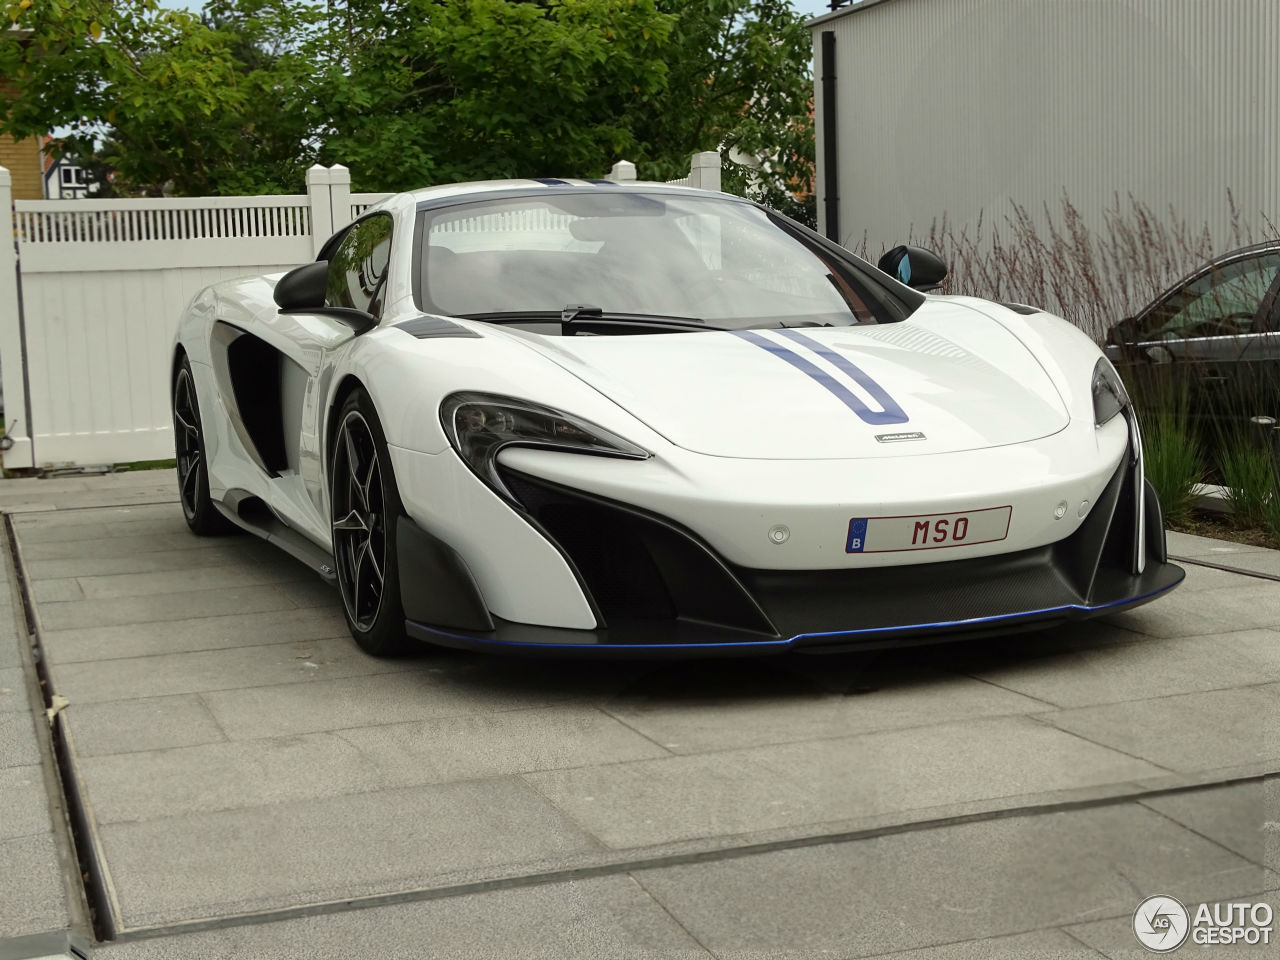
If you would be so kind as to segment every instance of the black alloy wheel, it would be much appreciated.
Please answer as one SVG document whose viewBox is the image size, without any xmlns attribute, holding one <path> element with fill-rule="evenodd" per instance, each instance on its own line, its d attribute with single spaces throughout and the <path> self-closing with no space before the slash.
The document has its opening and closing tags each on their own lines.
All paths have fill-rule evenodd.
<svg viewBox="0 0 1280 960">
<path fill-rule="evenodd" d="M 198 535 L 212 535 L 231 531 L 234 527 L 217 509 L 210 497 L 204 441 L 194 378 L 189 360 L 184 355 L 174 382 L 172 407 L 174 421 L 175 451 L 180 499 L 185 519 L 190 529 Z"/>
<path fill-rule="evenodd" d="M 331 494 L 332 536 L 336 570 L 348 626 L 358 645 L 373 656 L 387 656 L 402 652 L 405 646 L 404 625 L 395 552 L 395 526 L 401 511 L 383 435 L 366 393 L 357 390 L 342 406 L 332 449 Z"/>
</svg>

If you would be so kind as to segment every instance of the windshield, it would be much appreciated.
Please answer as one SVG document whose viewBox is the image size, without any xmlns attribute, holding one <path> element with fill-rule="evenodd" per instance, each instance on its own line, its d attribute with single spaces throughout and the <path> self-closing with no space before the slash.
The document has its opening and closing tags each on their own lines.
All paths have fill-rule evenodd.
<svg viewBox="0 0 1280 960">
<path fill-rule="evenodd" d="M 846 325 L 901 319 L 910 309 L 889 312 L 868 287 L 841 258 L 752 205 L 734 200 L 601 190 L 590 193 L 550 194 L 467 203 L 423 212 L 418 285 L 419 306 L 430 313 L 485 318 L 516 314 L 560 314 L 567 306 L 588 305 L 604 314 L 696 319 L 710 328 Z"/>
</svg>

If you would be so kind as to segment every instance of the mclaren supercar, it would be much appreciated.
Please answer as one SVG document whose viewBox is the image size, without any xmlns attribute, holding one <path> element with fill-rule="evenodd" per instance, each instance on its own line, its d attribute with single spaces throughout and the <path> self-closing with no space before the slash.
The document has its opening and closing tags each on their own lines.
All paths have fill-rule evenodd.
<svg viewBox="0 0 1280 960">
<path fill-rule="evenodd" d="M 463 648 L 617 656 L 726 655 L 861 648 L 1032 628 L 1136 606 L 1174 588 L 1184 573 L 1167 560 L 1160 505 L 1144 474 L 1139 428 L 1123 384 L 1096 344 L 1067 322 L 1037 310 L 927 292 L 943 278 L 941 264 L 925 250 L 897 248 L 876 268 L 800 225 L 744 199 L 672 186 L 569 180 L 525 180 L 452 185 L 398 195 L 369 210 L 327 242 L 317 260 L 286 273 L 224 282 L 201 291 L 182 318 L 172 361 L 172 394 L 182 509 L 198 535 L 240 527 L 274 542 L 337 584 L 351 634 L 367 652 L 389 655 L 408 637 Z"/>
</svg>

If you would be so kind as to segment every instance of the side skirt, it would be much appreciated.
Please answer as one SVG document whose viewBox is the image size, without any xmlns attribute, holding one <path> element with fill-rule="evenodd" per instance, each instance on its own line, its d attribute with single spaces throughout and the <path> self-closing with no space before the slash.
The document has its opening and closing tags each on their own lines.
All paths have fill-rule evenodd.
<svg viewBox="0 0 1280 960">
<path fill-rule="evenodd" d="M 336 584 L 336 571 L 332 555 L 306 537 L 281 521 L 260 498 L 241 490 L 228 490 L 223 501 L 213 501 L 219 511 L 237 526 L 279 548 L 315 571 L 327 582 Z"/>
</svg>

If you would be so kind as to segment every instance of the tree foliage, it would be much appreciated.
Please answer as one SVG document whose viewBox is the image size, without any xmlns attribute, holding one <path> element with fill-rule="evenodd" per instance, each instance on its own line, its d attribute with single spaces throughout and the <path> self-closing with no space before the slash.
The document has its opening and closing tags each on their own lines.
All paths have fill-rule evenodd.
<svg viewBox="0 0 1280 960">
<path fill-rule="evenodd" d="M 296 187 L 305 168 L 306 148 L 301 142 L 311 119 L 296 101 L 312 70 L 297 48 L 274 50 L 263 43 L 270 37 L 291 37 L 315 12 L 311 6 L 256 0 L 214 0 L 203 18 L 161 7 L 153 0 L 10 0 L 7 11 L 16 28 L 0 36 L 0 75 L 8 79 L 2 129 L 17 136 L 39 135 L 62 127 L 61 149 L 86 162 L 95 152 L 129 191 L 154 192 L 167 182 L 179 194 L 265 192 Z"/>
<path fill-rule="evenodd" d="M 810 189 L 813 153 L 809 35 L 788 0 L 403 0 L 392 5 L 374 0 L 209 0 L 199 16 L 163 8 L 154 0 L 1 0 L 15 28 L 0 35 L 0 130 L 20 136 L 66 130 L 61 149 L 111 171 L 121 191 L 214 194 L 298 191 L 311 162 L 346 163 L 358 190 L 394 190 L 448 181 L 516 176 L 600 176 L 615 159 L 635 160 L 648 179 L 684 176 L 691 152 L 714 148 L 747 164 L 727 163 L 727 186 L 785 207 Z"/>
<path fill-rule="evenodd" d="M 654 105 L 639 104 L 633 127 L 645 148 L 636 156 L 648 177 L 661 180 L 681 176 L 691 151 L 720 149 L 726 190 L 760 200 L 809 223 L 814 223 L 813 193 L 814 151 L 810 33 L 788 0 L 660 0 L 660 6 L 674 17 L 676 25 L 665 55 L 670 68 L 668 87 Z"/>
<path fill-rule="evenodd" d="M 664 88 L 668 72 L 660 51 L 671 29 L 671 18 L 660 13 L 652 0 L 578 0 L 571 2 L 522 3 L 505 0 L 407 0 L 391 7 L 375 0 L 341 0 L 335 7 L 334 51 L 319 87 L 329 115 L 322 156 L 329 162 L 345 162 L 369 189 L 396 189 L 411 184 L 516 176 L 599 175 L 610 160 L 637 148 L 625 109 L 630 100 L 655 96 Z"/>
</svg>

